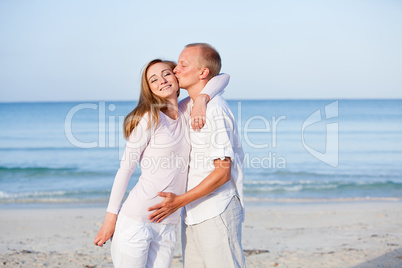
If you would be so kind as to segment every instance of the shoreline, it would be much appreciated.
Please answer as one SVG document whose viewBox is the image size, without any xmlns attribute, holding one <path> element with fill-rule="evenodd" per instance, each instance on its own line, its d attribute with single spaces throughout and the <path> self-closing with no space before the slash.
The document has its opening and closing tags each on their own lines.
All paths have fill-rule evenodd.
<svg viewBox="0 0 402 268">
<path fill-rule="evenodd" d="M 343 203 L 355 203 L 378 202 L 402 202 L 402 197 L 353 197 L 331 198 L 265 198 L 245 197 L 246 206 L 266 206 L 285 205 L 320 204 Z M 5 209 L 37 209 L 66 208 L 107 208 L 108 199 L 101 201 L 93 201 L 87 202 L 72 200 L 74 201 L 61 201 L 47 202 L 41 201 L 37 202 L 33 201 L 11 202 L 0 202 L 0 210 Z"/>
<path fill-rule="evenodd" d="M 246 202 L 246 219 L 243 225 L 243 248 L 246 254 L 247 267 L 402 267 L 402 209 L 401 202 L 389 201 L 369 201 L 367 202 L 297 203 L 284 203 Z M 110 256 L 110 242 L 102 248 L 93 246 L 93 240 L 103 221 L 106 208 L 98 204 L 82 204 L 82 206 L 17 208 L 0 206 L 0 266 L 9 267 L 113 267 Z M 181 267 L 181 246 L 178 238 L 172 267 Z"/>
</svg>

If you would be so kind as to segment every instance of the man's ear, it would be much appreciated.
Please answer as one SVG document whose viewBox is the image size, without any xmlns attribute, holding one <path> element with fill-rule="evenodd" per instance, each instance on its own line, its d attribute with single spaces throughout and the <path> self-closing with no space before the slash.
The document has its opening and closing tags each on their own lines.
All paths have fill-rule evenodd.
<svg viewBox="0 0 402 268">
<path fill-rule="evenodd" d="M 203 68 L 199 71 L 201 72 L 200 74 L 200 78 L 201 80 L 206 79 L 208 78 L 209 74 L 209 68 L 205 68 L 207 67 Z"/>
</svg>

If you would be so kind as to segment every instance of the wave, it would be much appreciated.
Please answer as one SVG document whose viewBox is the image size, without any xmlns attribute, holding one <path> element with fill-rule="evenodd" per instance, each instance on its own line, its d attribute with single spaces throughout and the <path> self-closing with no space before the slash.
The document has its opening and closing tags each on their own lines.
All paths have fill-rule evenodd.
<svg viewBox="0 0 402 268">
<path fill-rule="evenodd" d="M 28 179 L 56 179 L 61 182 L 62 181 L 68 183 L 68 179 L 74 179 L 80 178 L 80 179 L 100 177 L 112 177 L 116 174 L 116 170 L 84 170 L 79 168 L 71 167 L 8 167 L 0 166 L 0 181 L 12 181 L 17 183 L 21 180 Z"/>
<path fill-rule="evenodd" d="M 261 181 L 263 180 L 253 181 L 247 181 L 246 179 L 245 184 L 252 185 L 292 185 L 296 183 L 305 184 L 313 184 L 317 182 L 310 180 L 301 180 L 296 182 L 294 181 L 289 181 L 273 180 Z"/>
<path fill-rule="evenodd" d="M 402 182 L 393 182 L 389 181 L 381 182 L 350 182 L 346 183 L 340 182 L 323 183 L 311 181 L 283 182 L 284 181 L 268 181 L 264 182 L 258 181 L 245 181 L 244 186 L 244 194 L 247 201 L 292 202 L 341 201 L 383 200 L 402 200 Z M 62 203 L 83 202 L 87 203 L 98 202 L 107 202 L 110 194 L 110 188 L 107 186 L 96 189 L 92 188 L 87 190 L 74 189 L 68 190 L 54 190 L 44 191 L 39 189 L 32 191 L 23 192 L 5 191 L 0 191 L 0 204 L 23 203 Z M 131 188 L 127 188 L 127 195 Z"/>
<path fill-rule="evenodd" d="M 0 204 L 26 204 L 41 203 L 46 204 L 79 203 L 106 203 L 109 197 L 110 191 L 62 191 L 40 192 L 12 193 L 7 193 L 0 190 Z M 304 203 L 327 202 L 350 202 L 373 201 L 402 201 L 402 195 L 398 196 L 388 196 L 384 195 L 374 196 L 344 196 L 340 197 L 330 196 L 306 196 L 308 197 L 300 196 L 261 196 L 251 195 L 245 190 L 245 202 L 252 202 L 291 203 Z"/>
<path fill-rule="evenodd" d="M 356 197 L 346 198 L 348 197 L 340 198 L 271 198 L 251 197 L 245 197 L 245 201 L 248 202 L 254 202 L 258 203 L 262 202 L 279 203 L 311 203 L 334 202 L 353 202 L 372 201 L 376 201 L 395 202 L 402 201 L 402 197 Z"/>
<path fill-rule="evenodd" d="M 402 178 L 402 174 L 398 171 L 393 171 L 395 172 L 388 171 L 385 173 L 374 173 L 370 172 L 364 173 L 359 173 L 355 171 L 347 172 L 333 172 L 333 173 L 314 171 L 310 172 L 302 171 L 277 170 L 259 169 L 255 170 L 251 169 L 245 169 L 246 176 L 252 177 L 259 176 L 263 176 L 265 181 L 267 178 L 274 177 L 278 178 L 287 177 L 291 177 L 314 178 L 357 178 L 355 177 L 364 178 L 386 178 L 391 177 L 389 178 L 397 177 Z"/>
<path fill-rule="evenodd" d="M 67 192 L 66 191 L 62 191 L 42 192 L 35 192 L 15 193 L 8 193 L 1 191 L 0 192 L 0 199 L 13 199 L 20 198 L 37 197 L 42 196 L 40 197 L 51 196 L 63 196 L 67 194 Z"/>
<path fill-rule="evenodd" d="M 78 170 L 75 168 L 64 168 L 66 167 L 61 168 L 39 167 L 8 167 L 0 166 L 0 172 L 17 172 L 21 171 L 28 172 L 38 172 L 59 171 L 71 171 Z"/>
<path fill-rule="evenodd" d="M 244 181 L 244 190 L 246 194 L 269 193 L 303 192 L 319 192 L 323 193 L 328 192 L 366 192 L 370 193 L 378 192 L 399 191 L 402 197 L 402 181 L 358 181 L 354 182 L 336 181 L 277 181 Z"/>
<path fill-rule="evenodd" d="M 103 201 L 107 200 L 110 193 L 111 192 L 106 190 L 104 191 L 95 190 L 93 191 L 43 191 L 12 193 L 8 193 L 0 190 L 0 203 L 60 203 L 84 201 L 90 201 L 94 202 L 99 200 Z"/>
</svg>

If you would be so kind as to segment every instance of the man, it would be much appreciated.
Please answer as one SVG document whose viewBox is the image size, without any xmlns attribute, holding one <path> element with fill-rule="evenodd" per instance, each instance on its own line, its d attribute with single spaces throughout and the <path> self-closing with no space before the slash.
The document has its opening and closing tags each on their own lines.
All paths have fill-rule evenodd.
<svg viewBox="0 0 402 268">
<path fill-rule="evenodd" d="M 155 210 L 150 216 L 151 221 L 160 221 L 178 209 L 184 206 L 182 221 L 182 237 L 183 261 L 185 267 L 245 267 L 245 260 L 241 244 L 241 225 L 244 218 L 243 181 L 242 162 L 244 157 L 234 117 L 226 101 L 219 94 L 209 102 L 207 108 L 205 125 L 199 132 L 190 130 L 190 136 L 192 148 L 186 193 L 178 196 L 171 193 L 158 193 L 166 199 L 161 203 L 148 209 Z M 209 80 L 220 72 L 221 66 L 221 60 L 218 52 L 210 45 L 204 43 L 188 44 L 180 55 L 177 66 L 174 71 L 181 87 L 187 90 L 191 99 L 187 100 L 193 102 Z M 203 124 L 200 118 L 194 120 L 193 124 Z"/>
</svg>

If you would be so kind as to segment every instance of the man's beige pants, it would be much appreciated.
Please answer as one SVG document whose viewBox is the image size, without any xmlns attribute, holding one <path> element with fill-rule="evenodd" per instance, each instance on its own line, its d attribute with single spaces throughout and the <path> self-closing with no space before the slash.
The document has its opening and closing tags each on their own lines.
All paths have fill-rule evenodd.
<svg viewBox="0 0 402 268">
<path fill-rule="evenodd" d="M 218 268 L 246 267 L 245 263 L 245 259 L 241 243 L 242 208 L 238 197 L 234 196 L 231 201 L 223 213 L 213 218 L 198 224 L 192 225 L 187 225 L 182 221 L 182 240 L 183 260 L 185 268 Z"/>
</svg>

